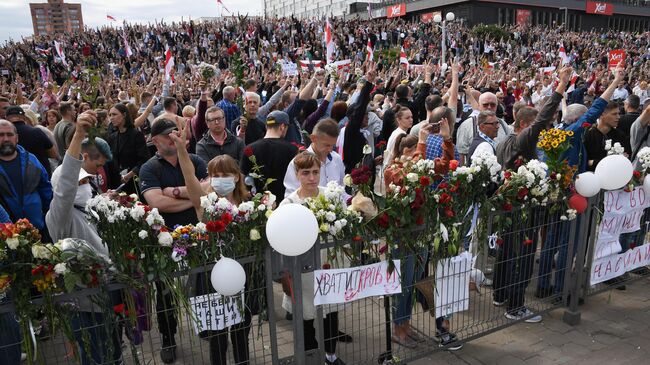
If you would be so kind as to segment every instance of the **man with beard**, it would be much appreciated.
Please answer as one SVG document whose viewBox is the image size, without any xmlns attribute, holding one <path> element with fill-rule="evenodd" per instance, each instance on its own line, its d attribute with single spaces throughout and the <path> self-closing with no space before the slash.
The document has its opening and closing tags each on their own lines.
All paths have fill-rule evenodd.
<svg viewBox="0 0 650 365">
<path fill-rule="evenodd" d="M 47 171 L 33 154 L 26 151 L 23 147 L 18 145 L 18 133 L 16 128 L 11 122 L 1 119 L 0 124 L 0 202 L 3 206 L 13 221 L 26 217 L 39 231 L 45 228 L 44 216 L 48 209 L 52 196 L 52 190 Z"/>
</svg>

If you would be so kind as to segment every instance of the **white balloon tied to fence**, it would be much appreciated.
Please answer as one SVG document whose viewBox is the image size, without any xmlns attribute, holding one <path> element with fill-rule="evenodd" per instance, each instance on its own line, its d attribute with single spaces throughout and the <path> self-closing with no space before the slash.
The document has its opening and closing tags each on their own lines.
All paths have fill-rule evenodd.
<svg viewBox="0 0 650 365">
<path fill-rule="evenodd" d="M 270 216 L 266 225 L 266 232 L 267 238 L 272 248 L 283 255 L 288 256 L 298 256 L 306 252 L 312 248 L 318 237 L 319 228 L 316 218 L 311 210 L 299 204 L 288 204 L 278 207 Z"/>
<path fill-rule="evenodd" d="M 606 190 L 614 190 L 622 188 L 629 183 L 633 175 L 633 168 L 632 164 L 625 156 L 613 154 L 615 155 L 610 155 L 601 160 L 596 167 L 595 174 L 600 180 L 602 188 Z"/>
<path fill-rule="evenodd" d="M 587 198 L 592 197 L 596 195 L 600 192 L 602 183 L 601 182 L 599 176 L 598 176 L 592 172 L 585 172 L 578 175 L 575 184 L 576 191 L 582 196 Z"/>
<path fill-rule="evenodd" d="M 216 292 L 225 296 L 232 296 L 240 292 L 244 289 L 246 280 L 246 274 L 240 263 L 230 258 L 222 257 L 214 266 L 211 273 L 211 283 Z"/>
</svg>

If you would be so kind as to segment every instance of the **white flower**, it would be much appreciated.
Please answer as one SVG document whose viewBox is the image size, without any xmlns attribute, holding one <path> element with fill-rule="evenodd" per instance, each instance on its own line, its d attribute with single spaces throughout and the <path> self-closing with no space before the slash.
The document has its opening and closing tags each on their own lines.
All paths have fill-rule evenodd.
<svg viewBox="0 0 650 365">
<path fill-rule="evenodd" d="M 203 209 L 208 210 L 210 207 L 211 209 L 212 204 L 210 200 L 207 196 L 201 196 L 200 199 L 200 204 Z"/>
<path fill-rule="evenodd" d="M 195 227 L 196 232 L 200 234 L 204 234 L 207 232 L 206 225 L 202 222 L 200 222 L 196 224 Z"/>
<path fill-rule="evenodd" d="M 131 218 L 135 220 L 135 221 L 139 221 L 145 214 L 145 211 L 144 206 L 140 205 L 136 205 L 131 208 L 130 213 Z"/>
<path fill-rule="evenodd" d="M 36 244 L 38 245 L 33 245 L 31 249 L 32 255 L 34 258 L 39 259 L 48 259 L 52 256 L 50 250 L 43 245 L 40 245 Z"/>
<path fill-rule="evenodd" d="M 173 241 L 173 239 L 170 233 L 168 232 L 160 232 L 158 235 L 158 241 L 161 246 L 165 246 L 168 247 L 172 245 Z"/>
<path fill-rule="evenodd" d="M 9 249 L 15 250 L 19 246 L 20 242 L 18 238 L 16 237 L 11 237 L 6 240 L 6 243 Z"/>
<path fill-rule="evenodd" d="M 325 217 L 325 219 L 329 222 L 334 222 L 336 219 L 336 214 L 333 212 L 326 212 Z"/>
<path fill-rule="evenodd" d="M 343 179 L 343 182 L 345 186 L 350 187 L 352 186 L 353 182 L 350 174 L 346 174 Z"/>
<path fill-rule="evenodd" d="M 251 229 L 250 234 L 249 232 L 249 237 L 252 241 L 256 241 L 260 239 L 261 239 L 261 237 L 260 232 L 256 229 Z"/>
<path fill-rule="evenodd" d="M 148 237 L 148 232 L 145 230 L 141 230 L 138 234 L 139 238 L 144 240 L 145 239 Z"/>
<path fill-rule="evenodd" d="M 68 269 L 66 263 L 59 263 L 54 266 L 54 270 L 57 274 L 62 275 L 67 273 L 68 271 Z"/>
<path fill-rule="evenodd" d="M 367 144 L 365 144 L 363 148 L 363 153 L 364 155 L 368 155 L 372 153 L 372 148 Z"/>
<path fill-rule="evenodd" d="M 413 183 L 417 182 L 419 177 L 418 176 L 416 173 L 408 173 L 406 177 L 409 182 Z"/>
<path fill-rule="evenodd" d="M 130 194 L 129 197 L 135 201 L 139 200 L 138 199 L 138 196 L 135 194 Z"/>
<path fill-rule="evenodd" d="M 262 204 L 258 206 L 258 210 L 260 211 L 264 211 L 266 210 L 266 206 Z"/>
</svg>

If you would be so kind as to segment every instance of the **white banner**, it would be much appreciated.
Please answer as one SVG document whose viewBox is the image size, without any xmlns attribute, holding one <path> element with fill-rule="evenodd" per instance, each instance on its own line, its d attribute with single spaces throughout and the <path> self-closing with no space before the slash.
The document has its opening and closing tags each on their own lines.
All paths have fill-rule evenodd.
<svg viewBox="0 0 650 365">
<path fill-rule="evenodd" d="M 190 305 L 197 320 L 192 322 L 196 333 L 208 330 L 222 330 L 231 326 L 242 322 L 243 318 L 240 308 L 243 310 L 244 306 L 244 293 L 240 296 L 224 297 L 217 293 L 213 293 L 205 295 L 199 296 L 189 298 Z"/>
<path fill-rule="evenodd" d="M 618 277 L 629 271 L 636 269 L 640 267 L 650 265 L 650 243 L 648 243 L 629 250 L 622 254 L 611 255 L 594 261 L 592 265 L 591 278 L 591 285 L 595 285 L 604 281 Z"/>
<path fill-rule="evenodd" d="M 357 267 L 340 269 L 318 270 L 314 270 L 314 305 L 346 303 L 356 300 L 372 296 L 377 296 L 401 293 L 400 266 L 400 260 L 394 260 L 394 268 L 391 274 L 388 273 L 388 262 L 384 261 L 374 264 Z"/>
<path fill-rule="evenodd" d="M 436 313 L 436 318 L 469 309 L 469 288 L 470 276 L 472 269 L 472 256 L 469 252 L 465 252 L 457 256 L 441 260 L 438 262 L 436 270 L 436 283 L 434 300 Z"/>
<path fill-rule="evenodd" d="M 294 76 L 298 75 L 297 63 L 289 62 L 290 61 L 281 60 L 280 63 L 282 70 L 283 74 L 289 76 Z"/>
</svg>

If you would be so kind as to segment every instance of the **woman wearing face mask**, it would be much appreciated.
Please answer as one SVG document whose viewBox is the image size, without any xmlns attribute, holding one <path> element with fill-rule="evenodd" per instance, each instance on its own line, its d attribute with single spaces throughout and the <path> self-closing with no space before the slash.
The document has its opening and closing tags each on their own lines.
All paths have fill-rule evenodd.
<svg viewBox="0 0 650 365">
<path fill-rule="evenodd" d="M 45 218 L 48 229 L 53 242 L 66 238 L 76 238 L 85 240 L 94 250 L 99 255 L 108 259 L 108 251 L 94 225 L 89 224 L 84 209 L 87 202 L 92 197 L 92 191 L 88 179 L 90 175 L 82 169 L 81 146 L 89 128 L 96 123 L 95 112 L 87 112 L 80 115 L 77 119 L 75 132 L 64 156 L 62 165 L 55 170 L 52 177 L 53 198 Z M 112 335 L 108 336 L 103 324 L 104 320 L 102 309 L 98 309 L 97 305 L 88 298 L 80 298 L 77 303 L 79 307 L 79 312 L 71 317 L 72 330 L 78 345 L 77 349 L 82 365 L 93 364 L 114 364 L 121 363 L 121 348 L 117 332 L 113 331 Z M 112 312 L 112 306 L 119 303 L 119 293 L 111 292 L 112 302 L 105 304 L 108 309 L 104 309 Z M 82 340 L 85 335 L 90 335 L 90 341 Z M 109 359 L 109 347 L 112 346 L 112 357 Z M 90 343 L 89 347 L 83 344 Z"/>
<path fill-rule="evenodd" d="M 192 202 L 199 220 L 204 221 L 203 209 L 200 203 L 201 197 L 213 192 L 237 206 L 244 201 L 249 200 L 250 196 L 243 181 L 243 177 L 236 161 L 228 155 L 221 155 L 214 158 L 208 163 L 208 172 L 211 186 L 204 190 L 196 176 L 186 146 L 186 129 L 179 132 L 175 131 L 170 134 L 170 138 L 175 142 L 178 153 L 178 160 L 182 170 L 189 198 Z M 248 336 L 251 329 L 252 315 L 259 313 L 258 297 L 253 293 L 247 292 L 245 298 L 245 307 L 244 320 L 240 323 L 219 331 L 202 331 L 199 336 L 209 341 L 211 365 L 226 365 L 227 351 L 229 333 L 233 348 L 233 356 L 236 364 L 249 364 L 249 349 Z M 189 280 L 194 283 L 193 294 L 197 296 L 214 293 L 210 280 L 210 271 L 206 271 Z M 248 280 L 251 276 L 251 264 L 244 264 L 244 268 Z M 249 288 L 248 281 L 245 288 Z"/>
</svg>

